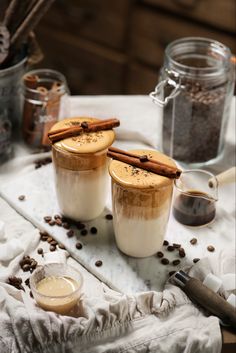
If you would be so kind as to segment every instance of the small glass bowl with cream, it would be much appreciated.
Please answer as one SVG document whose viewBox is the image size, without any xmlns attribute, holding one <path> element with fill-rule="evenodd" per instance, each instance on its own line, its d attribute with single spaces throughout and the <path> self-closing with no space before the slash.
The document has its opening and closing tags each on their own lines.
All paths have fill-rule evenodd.
<svg viewBox="0 0 236 353">
<path fill-rule="evenodd" d="M 83 283 L 83 278 L 80 272 L 79 272 L 72 267 L 65 264 L 57 263 L 51 263 L 43 266 L 39 266 L 30 277 L 30 287 L 34 298 L 39 306 L 43 309 L 49 311 L 53 311 L 59 314 L 65 315 L 70 313 L 70 312 L 78 303 L 79 299 L 81 295 L 81 290 Z"/>
<path fill-rule="evenodd" d="M 76 221 L 86 221 L 91 220 L 99 216 L 104 209 L 108 192 L 109 182 L 107 149 L 111 146 L 115 138 L 115 132 L 111 129 L 94 132 L 85 132 L 77 136 L 66 138 L 57 142 L 52 145 L 52 150 L 53 162 L 55 174 L 56 190 L 59 206 L 63 215 Z M 73 127 L 78 126 L 84 122 L 89 123 L 98 122 L 101 120 L 94 118 L 81 117 L 79 118 L 71 118 L 60 121 L 53 126 L 50 132 L 68 127 Z"/>
<path fill-rule="evenodd" d="M 112 195 L 113 223 L 116 242 L 119 249 L 127 255 L 134 257 L 147 257 L 155 254 L 162 246 L 168 222 L 172 198 L 174 180 L 148 171 L 117 160 L 112 160 L 109 166 L 109 172 L 112 178 Z M 147 156 L 150 160 L 153 159 L 172 167 L 176 167 L 174 161 L 165 155 L 157 151 L 147 150 L 132 150 L 131 152 L 141 156 Z"/>
</svg>

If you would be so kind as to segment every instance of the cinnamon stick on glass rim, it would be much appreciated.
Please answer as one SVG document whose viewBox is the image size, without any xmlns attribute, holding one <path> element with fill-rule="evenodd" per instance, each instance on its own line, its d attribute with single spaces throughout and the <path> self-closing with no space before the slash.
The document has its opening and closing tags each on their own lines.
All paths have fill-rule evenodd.
<svg viewBox="0 0 236 353">
<path fill-rule="evenodd" d="M 110 147 L 107 152 L 107 156 L 119 161 L 123 162 L 156 174 L 175 179 L 180 177 L 182 171 L 176 167 L 173 167 L 153 159 L 149 159 L 147 155 L 139 155 L 119 149 L 114 147 Z"/>
<path fill-rule="evenodd" d="M 84 121 L 79 125 L 66 128 L 62 129 L 53 130 L 48 133 L 48 136 L 52 143 L 59 141 L 66 138 L 77 136 L 81 133 L 86 132 L 93 132 L 105 130 L 109 130 L 120 125 L 120 121 L 119 120 L 115 118 L 110 118 L 112 119 L 108 119 L 95 122 L 88 122 Z"/>
</svg>

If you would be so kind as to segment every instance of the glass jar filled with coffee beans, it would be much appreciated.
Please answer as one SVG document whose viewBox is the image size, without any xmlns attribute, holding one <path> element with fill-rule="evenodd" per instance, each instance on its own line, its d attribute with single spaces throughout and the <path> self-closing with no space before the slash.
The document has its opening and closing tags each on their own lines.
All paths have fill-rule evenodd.
<svg viewBox="0 0 236 353">
<path fill-rule="evenodd" d="M 234 69 L 230 49 L 218 42 L 210 39 L 197 37 L 189 37 L 177 40 L 169 44 L 165 51 L 164 65 L 161 71 L 160 80 L 155 89 L 150 95 L 154 102 L 163 108 L 162 140 L 163 151 L 175 159 L 185 163 L 197 166 L 213 162 L 220 156 L 223 151 L 226 128 L 229 114 L 235 79 L 234 76 Z"/>
</svg>

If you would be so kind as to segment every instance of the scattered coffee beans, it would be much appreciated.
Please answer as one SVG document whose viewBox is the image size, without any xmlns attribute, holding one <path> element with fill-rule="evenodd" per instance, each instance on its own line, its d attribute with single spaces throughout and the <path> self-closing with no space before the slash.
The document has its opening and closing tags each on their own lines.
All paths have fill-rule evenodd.
<svg viewBox="0 0 236 353">
<path fill-rule="evenodd" d="M 192 238 L 190 241 L 191 244 L 194 245 L 197 243 L 197 238 Z"/>
<path fill-rule="evenodd" d="M 14 276 L 10 276 L 7 281 L 8 284 L 18 289 L 19 290 L 23 290 L 24 292 L 24 287 L 22 285 L 22 279 L 19 277 Z"/>
<path fill-rule="evenodd" d="M 100 260 L 98 260 L 95 262 L 95 266 L 100 267 L 102 266 L 103 262 Z"/>
<path fill-rule="evenodd" d="M 62 217 L 58 214 L 54 215 L 54 218 L 55 220 L 60 219 L 61 221 Z"/>
<path fill-rule="evenodd" d="M 53 220 L 52 220 L 47 223 L 51 226 L 53 226 L 57 223 Z"/>
<path fill-rule="evenodd" d="M 175 266 L 179 265 L 181 261 L 178 259 L 172 261 L 173 266 Z"/>
<path fill-rule="evenodd" d="M 92 235 L 93 234 L 96 234 L 97 232 L 97 228 L 95 227 L 91 227 L 90 231 Z"/>
<path fill-rule="evenodd" d="M 198 258 L 194 258 L 193 261 L 193 263 L 196 263 L 201 260 Z"/>
<path fill-rule="evenodd" d="M 113 219 L 113 215 L 112 214 L 108 214 L 104 217 L 108 220 L 112 220 Z"/>
<path fill-rule="evenodd" d="M 64 250 L 65 248 L 65 246 L 61 243 L 59 243 L 58 246 L 59 248 Z"/>
<path fill-rule="evenodd" d="M 86 236 L 88 232 L 86 229 L 82 229 L 84 230 L 81 230 L 80 234 L 83 236 Z"/>
<path fill-rule="evenodd" d="M 85 228 L 85 224 L 84 224 L 80 222 L 78 222 L 77 225 L 78 230 L 81 230 Z"/>
<path fill-rule="evenodd" d="M 25 199 L 25 195 L 21 195 L 17 198 L 21 201 L 24 201 Z"/>
<path fill-rule="evenodd" d="M 61 227 L 62 226 L 62 222 L 61 219 L 57 218 L 55 221 L 56 225 Z"/>
<path fill-rule="evenodd" d="M 181 246 L 181 244 L 175 243 L 173 243 L 173 247 L 176 249 L 179 249 Z"/>
<path fill-rule="evenodd" d="M 42 248 L 38 248 L 37 253 L 38 251 L 38 254 L 42 255 L 43 253 L 43 249 Z"/>
<path fill-rule="evenodd" d="M 63 224 L 62 222 L 62 227 L 65 229 L 69 229 L 70 227 L 69 223 L 65 222 Z"/>
<path fill-rule="evenodd" d="M 163 241 L 163 246 L 168 246 L 169 244 L 170 243 L 166 240 Z"/>
<path fill-rule="evenodd" d="M 54 245 L 50 245 L 50 248 L 49 248 L 51 252 L 55 251 L 56 250 L 56 246 Z"/>
<path fill-rule="evenodd" d="M 36 260 L 27 255 L 28 256 L 24 256 L 22 260 L 21 260 L 19 264 L 20 264 L 21 269 L 25 272 L 31 271 L 30 272 L 32 273 L 34 271 L 38 264 Z"/>
<path fill-rule="evenodd" d="M 163 265 L 168 265 L 169 264 L 169 260 L 167 258 L 163 258 L 162 257 L 161 262 Z"/>
<path fill-rule="evenodd" d="M 30 281 L 28 277 L 25 281 L 25 283 L 30 289 Z"/>
<path fill-rule="evenodd" d="M 88 123 L 85 121 L 81 123 L 81 126 L 83 129 L 87 129 L 88 127 Z"/>
<path fill-rule="evenodd" d="M 207 250 L 210 252 L 214 252 L 215 250 L 214 246 L 210 245 L 208 247 L 207 245 Z"/>
<path fill-rule="evenodd" d="M 167 245 L 167 249 L 170 253 L 171 252 L 175 250 L 174 246 L 169 245 L 168 247 Z"/>
<path fill-rule="evenodd" d="M 164 256 L 163 252 L 159 251 L 158 253 L 157 251 L 157 256 L 158 258 L 162 258 Z"/>
<path fill-rule="evenodd" d="M 76 248 L 80 250 L 80 248 L 81 250 L 83 246 L 82 243 L 78 242 L 76 244 Z"/>
<path fill-rule="evenodd" d="M 47 157 L 43 159 L 37 160 L 33 163 L 35 163 L 35 169 L 41 168 L 43 166 L 48 164 L 52 162 L 52 161 L 51 157 Z"/>
<path fill-rule="evenodd" d="M 73 237 L 74 235 L 74 231 L 75 230 L 71 229 L 66 233 L 69 238 Z"/>
<path fill-rule="evenodd" d="M 185 251 L 183 248 L 179 248 L 179 256 L 182 258 L 186 256 Z"/>
<path fill-rule="evenodd" d="M 52 220 L 52 217 L 50 216 L 45 216 L 44 219 L 45 222 L 48 223 Z"/>
</svg>

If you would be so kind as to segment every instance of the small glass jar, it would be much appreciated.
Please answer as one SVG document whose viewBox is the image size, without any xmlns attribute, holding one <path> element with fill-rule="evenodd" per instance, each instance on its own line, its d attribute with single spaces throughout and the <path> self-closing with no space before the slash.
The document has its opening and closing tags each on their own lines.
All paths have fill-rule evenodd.
<svg viewBox="0 0 236 353">
<path fill-rule="evenodd" d="M 84 133 L 75 137 L 65 139 L 55 143 L 52 146 L 52 152 L 55 175 L 56 190 L 59 206 L 63 215 L 76 221 L 86 221 L 91 220 L 99 216 L 104 209 L 108 192 L 109 176 L 107 169 L 108 165 L 107 149 L 113 142 L 115 138 L 115 134 L 113 130 Z M 51 131 L 59 129 L 78 125 L 85 121 L 90 122 L 98 121 L 100 119 L 82 117 L 84 118 L 71 118 L 62 120 L 54 125 Z"/>
<path fill-rule="evenodd" d="M 229 117 L 230 105 L 233 94 L 234 82 L 234 71 L 230 49 L 218 42 L 210 39 L 197 37 L 181 38 L 173 42 L 168 45 L 165 51 L 164 65 L 161 71 L 160 81 L 153 92 L 150 95 L 155 103 L 163 107 L 162 147 L 164 152 L 177 160 L 193 166 L 200 166 L 214 161 L 220 156 L 223 151 L 225 135 L 227 123 Z"/>
<path fill-rule="evenodd" d="M 113 216 L 113 223 L 116 241 L 118 248 L 124 253 L 130 256 L 137 257 L 145 257 L 153 255 L 162 248 L 164 238 L 168 222 L 172 197 L 173 185 L 173 180 L 130 165 L 119 161 L 113 160 L 109 166 L 109 172 L 112 178 L 112 194 Z M 170 166 L 175 166 L 175 163 L 169 158 L 158 151 L 142 150 L 134 150 L 135 154 L 146 155 Z"/>
<path fill-rule="evenodd" d="M 68 113 L 68 95 L 69 91 L 67 85 L 65 77 L 60 73 L 56 71 L 47 69 L 40 69 L 31 71 L 24 75 L 23 79 L 24 85 L 24 98 L 23 121 L 23 138 L 27 144 L 33 147 L 40 147 L 49 146 L 50 142 L 47 135 L 51 127 L 57 122 L 59 118 L 64 118 Z"/>
</svg>

